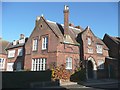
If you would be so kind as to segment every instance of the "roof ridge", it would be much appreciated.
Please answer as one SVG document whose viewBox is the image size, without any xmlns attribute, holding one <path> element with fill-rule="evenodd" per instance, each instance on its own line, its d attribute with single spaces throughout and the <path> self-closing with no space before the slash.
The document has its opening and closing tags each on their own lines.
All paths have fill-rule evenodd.
<svg viewBox="0 0 120 90">
<path fill-rule="evenodd" d="M 69 28 L 74 29 L 74 30 L 82 31 L 82 30 L 74 27 L 75 27 L 69 26 Z M 46 20 L 47 22 L 54 23 L 54 24 L 57 24 L 57 22 L 51 21 L 51 20 Z M 60 24 L 62 26 L 64 27 L 64 24 Z M 59 23 L 58 23 L 59 24 Z"/>
</svg>

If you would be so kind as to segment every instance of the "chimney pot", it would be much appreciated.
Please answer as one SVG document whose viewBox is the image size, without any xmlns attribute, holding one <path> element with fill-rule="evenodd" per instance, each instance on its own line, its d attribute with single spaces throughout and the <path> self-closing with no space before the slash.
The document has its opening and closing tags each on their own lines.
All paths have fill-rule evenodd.
<svg viewBox="0 0 120 90">
<path fill-rule="evenodd" d="M 69 10 L 69 7 L 66 5 L 65 4 L 64 10 Z"/>
<path fill-rule="evenodd" d="M 37 16 L 36 20 L 39 21 L 40 20 L 40 16 Z"/>
</svg>

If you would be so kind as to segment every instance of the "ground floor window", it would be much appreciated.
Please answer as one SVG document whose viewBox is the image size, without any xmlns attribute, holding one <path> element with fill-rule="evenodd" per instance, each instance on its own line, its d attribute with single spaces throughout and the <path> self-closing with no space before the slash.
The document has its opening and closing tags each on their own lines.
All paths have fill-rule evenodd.
<svg viewBox="0 0 120 90">
<path fill-rule="evenodd" d="M 5 59 L 4 58 L 0 58 L 0 71 L 4 70 L 5 68 Z"/>
<path fill-rule="evenodd" d="M 72 69 L 72 58 L 70 57 L 69 56 L 66 60 L 66 69 Z"/>
<path fill-rule="evenodd" d="M 102 60 L 98 60 L 98 69 L 104 69 L 104 61 Z"/>
<path fill-rule="evenodd" d="M 46 58 L 35 58 L 37 59 L 32 59 L 32 66 L 31 70 L 34 71 L 42 71 L 46 70 Z"/>
<path fill-rule="evenodd" d="M 7 63 L 7 71 L 13 71 L 13 67 L 14 63 Z"/>
</svg>

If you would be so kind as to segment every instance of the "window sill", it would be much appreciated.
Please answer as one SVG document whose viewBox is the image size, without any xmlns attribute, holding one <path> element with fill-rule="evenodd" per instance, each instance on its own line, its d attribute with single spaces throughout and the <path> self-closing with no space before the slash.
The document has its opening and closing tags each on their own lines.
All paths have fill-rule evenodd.
<svg viewBox="0 0 120 90">
<path fill-rule="evenodd" d="M 72 70 L 72 68 L 66 68 L 66 70 Z"/>
<path fill-rule="evenodd" d="M 8 57 L 8 59 L 11 59 L 15 57 L 13 57 Z"/>
<path fill-rule="evenodd" d="M 32 52 L 37 52 L 37 50 L 32 50 Z"/>
</svg>

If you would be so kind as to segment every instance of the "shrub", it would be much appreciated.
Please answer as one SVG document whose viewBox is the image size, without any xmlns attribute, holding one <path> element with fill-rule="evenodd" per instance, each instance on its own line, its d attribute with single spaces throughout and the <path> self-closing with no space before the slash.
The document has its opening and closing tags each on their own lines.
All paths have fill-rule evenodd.
<svg viewBox="0 0 120 90">
<path fill-rule="evenodd" d="M 70 71 L 69 71 L 65 69 L 65 66 L 66 65 L 62 64 L 61 65 L 50 70 L 52 70 L 52 79 L 55 80 L 59 79 L 68 80 L 69 79 L 71 74 Z"/>
</svg>

